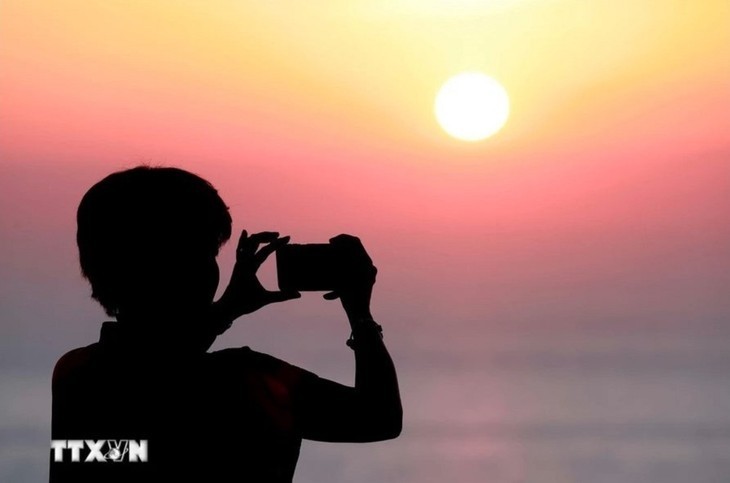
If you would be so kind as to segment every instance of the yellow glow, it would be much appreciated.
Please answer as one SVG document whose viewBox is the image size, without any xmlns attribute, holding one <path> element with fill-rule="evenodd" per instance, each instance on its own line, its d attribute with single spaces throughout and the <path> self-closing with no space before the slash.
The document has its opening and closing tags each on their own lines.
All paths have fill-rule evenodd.
<svg viewBox="0 0 730 483">
<path fill-rule="evenodd" d="M 439 123 L 448 134 L 458 139 L 466 141 L 478 141 L 491 136 L 500 130 L 506 122 L 509 115 L 509 98 L 504 88 L 493 78 L 477 72 L 465 72 L 451 78 L 440 88 L 435 101 L 435 114 Z"/>
</svg>

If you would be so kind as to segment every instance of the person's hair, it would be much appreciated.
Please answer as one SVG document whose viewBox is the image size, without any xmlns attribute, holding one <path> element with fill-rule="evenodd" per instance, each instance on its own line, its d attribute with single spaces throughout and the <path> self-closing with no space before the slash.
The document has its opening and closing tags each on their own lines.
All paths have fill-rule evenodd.
<svg viewBox="0 0 730 483">
<path fill-rule="evenodd" d="M 110 316 L 117 316 L 126 290 L 145 276 L 145 271 L 161 258 L 182 257 L 182 264 L 186 255 L 204 253 L 216 256 L 221 246 L 230 238 L 232 221 L 227 206 L 210 183 L 196 175 L 178 168 L 143 165 L 111 174 L 94 185 L 83 197 L 77 210 L 77 242 L 82 275 L 91 283 L 93 298 L 99 302 Z"/>
</svg>

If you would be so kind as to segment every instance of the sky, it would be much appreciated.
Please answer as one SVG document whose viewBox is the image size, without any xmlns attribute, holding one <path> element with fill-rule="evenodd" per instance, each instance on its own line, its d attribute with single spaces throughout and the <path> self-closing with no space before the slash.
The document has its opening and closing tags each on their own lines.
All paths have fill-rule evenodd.
<svg viewBox="0 0 730 483">
<path fill-rule="evenodd" d="M 277 230 L 300 243 L 323 241 L 342 231 L 360 236 L 379 269 L 373 312 L 385 329 L 396 363 L 401 363 L 407 422 L 438 421 L 438 387 L 428 384 L 430 366 L 458 361 L 460 354 L 511 342 L 563 351 L 609 339 L 619 346 L 637 339 L 674 344 L 691 335 L 718 345 L 719 358 L 729 354 L 730 220 L 730 4 L 725 1 L 431 0 L 267 2 L 213 0 L 139 1 L 8 0 L 0 4 L 0 370 L 8 389 L 2 397 L 3 427 L 19 441 L 3 441 L 12 456 L 0 462 L 0 474 L 32 479 L 33 467 L 46 458 L 50 403 L 49 375 L 54 362 L 64 351 L 96 341 L 104 312 L 89 299 L 90 290 L 80 275 L 74 242 L 76 206 L 87 188 L 110 172 L 144 163 L 184 167 L 211 181 L 231 208 L 235 231 Z M 240 322 L 216 344 L 220 347 L 248 344 L 343 382 L 351 381 L 352 361 L 343 344 L 348 332 L 337 306 L 308 293 L 302 300 L 267 308 Z M 432 113 L 435 95 L 446 80 L 462 71 L 480 71 L 500 81 L 510 97 L 511 114 L 504 128 L 491 138 L 472 144 L 448 137 Z M 469 402 L 455 396 L 442 403 L 463 409 L 464 422 L 500 419 L 510 405 L 469 411 Z M 219 258 L 224 282 L 233 262 L 229 245 Z M 261 276 L 274 287 L 273 266 L 267 265 Z M 315 481 L 317 473 L 302 460 L 305 473 Z"/>
</svg>

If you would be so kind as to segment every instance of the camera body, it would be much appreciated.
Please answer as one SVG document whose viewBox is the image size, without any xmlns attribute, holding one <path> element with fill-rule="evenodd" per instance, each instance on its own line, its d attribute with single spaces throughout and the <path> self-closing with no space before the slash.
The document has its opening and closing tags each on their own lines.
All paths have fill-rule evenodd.
<svg viewBox="0 0 730 483">
<path fill-rule="evenodd" d="M 329 243 L 321 244 L 286 244 L 277 249 L 276 254 L 277 274 L 279 289 L 283 291 L 331 291 L 335 289 L 338 269 L 342 262 L 342 257 L 337 248 Z"/>
</svg>

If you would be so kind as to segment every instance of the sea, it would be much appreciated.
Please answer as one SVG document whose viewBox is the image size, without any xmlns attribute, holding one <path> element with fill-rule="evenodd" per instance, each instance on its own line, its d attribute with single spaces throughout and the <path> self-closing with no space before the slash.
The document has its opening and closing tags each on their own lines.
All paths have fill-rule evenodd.
<svg viewBox="0 0 730 483">
<path fill-rule="evenodd" d="M 398 370 L 405 415 L 403 433 L 395 440 L 364 444 L 303 443 L 295 481 L 312 483 L 335 482 L 365 483 L 380 482 L 424 483 L 730 483 L 730 337 L 718 334 L 647 332 L 640 334 L 544 333 L 513 334 L 485 337 L 418 337 L 404 333 L 389 334 L 388 342 Z M 50 429 L 50 376 L 48 372 L 4 369 L 0 400 L 1 430 L 0 481 L 13 483 L 47 481 Z M 304 346 L 317 346 L 304 334 L 287 345 L 270 342 L 268 351 L 312 367 L 324 376 L 351 383 L 353 367 L 348 349 L 300 350 Z M 257 341 L 266 349 L 266 339 Z"/>
</svg>

